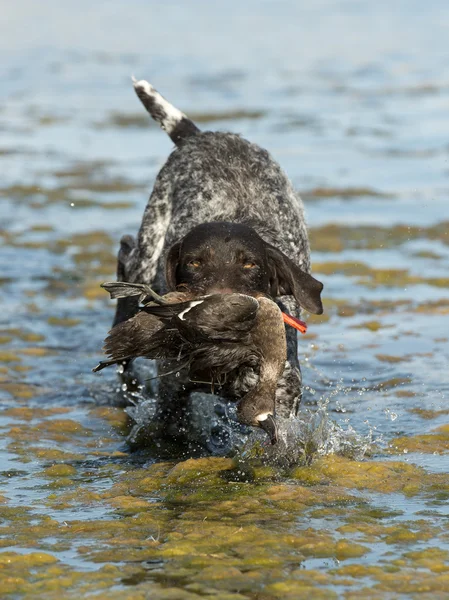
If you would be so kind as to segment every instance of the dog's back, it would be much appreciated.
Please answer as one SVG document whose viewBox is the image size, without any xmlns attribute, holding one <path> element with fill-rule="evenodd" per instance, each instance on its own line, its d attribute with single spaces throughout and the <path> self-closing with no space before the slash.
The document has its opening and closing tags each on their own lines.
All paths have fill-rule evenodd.
<svg viewBox="0 0 449 600">
<path fill-rule="evenodd" d="M 150 114 L 177 145 L 158 175 L 143 217 L 137 240 L 128 235 L 122 238 L 118 264 L 118 279 L 129 282 L 150 284 L 159 293 L 167 291 L 167 279 L 164 266 L 173 250 L 181 246 L 181 241 L 199 225 L 217 222 L 237 223 L 251 227 L 274 252 L 282 253 L 286 263 L 291 262 L 294 270 L 308 273 L 310 269 L 309 245 L 301 200 L 281 168 L 267 151 L 233 133 L 203 132 L 183 113 L 168 102 L 147 81 L 133 81 L 136 93 Z M 287 332 L 288 359 L 276 392 L 276 413 L 286 418 L 296 411 L 301 399 L 301 377 L 298 359 L 296 331 L 291 330 Z M 158 409 L 160 420 L 176 424 L 183 406 L 187 406 L 192 385 L 185 377 L 163 377 L 159 384 Z M 290 286 L 281 285 L 272 290 L 257 290 L 263 294 L 271 294 L 286 311 L 299 317 L 299 297 Z M 237 399 L 254 386 L 258 380 L 257 371 L 247 370 L 230 384 Z M 133 315 L 138 307 L 128 297 L 118 303 L 115 324 Z M 314 280 L 318 303 L 312 303 L 312 312 L 322 312 L 319 296 L 322 285 Z M 297 289 L 301 295 L 301 284 Z"/>
<path fill-rule="evenodd" d="M 139 231 L 138 248 L 128 266 L 127 273 L 129 280 L 164 285 L 161 280 L 165 251 L 193 227 L 206 222 L 221 221 L 244 223 L 253 227 L 261 237 L 281 250 L 303 270 L 310 271 L 309 246 L 301 199 L 295 192 L 290 182 L 278 164 L 267 151 L 235 134 L 215 132 L 201 132 L 187 116 L 168 102 L 146 81 L 135 81 L 134 86 L 137 94 L 147 110 L 177 145 L 158 175 Z"/>
</svg>

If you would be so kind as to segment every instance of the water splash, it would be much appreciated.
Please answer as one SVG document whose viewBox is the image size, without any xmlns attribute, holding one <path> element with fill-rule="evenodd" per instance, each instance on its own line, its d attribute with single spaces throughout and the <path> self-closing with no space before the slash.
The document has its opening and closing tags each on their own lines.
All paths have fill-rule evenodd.
<svg viewBox="0 0 449 600">
<path fill-rule="evenodd" d="M 336 454 L 357 460 L 362 459 L 367 453 L 371 452 L 375 444 L 379 443 L 380 438 L 374 439 L 374 428 L 369 428 L 368 433 L 364 435 L 356 431 L 349 423 L 343 427 L 330 418 L 328 411 L 328 401 L 319 401 L 317 410 L 313 411 L 308 409 L 303 410 L 299 416 L 288 419 L 277 419 L 278 425 L 279 441 L 275 446 L 261 445 L 260 435 L 256 432 L 251 435 L 241 452 L 242 458 L 257 456 L 268 463 L 290 466 L 301 464 L 309 464 L 315 459 L 321 456 Z"/>
<path fill-rule="evenodd" d="M 384 413 L 391 421 L 395 421 L 397 419 L 398 415 L 396 412 L 392 411 L 388 408 L 386 408 L 384 409 Z"/>
<path fill-rule="evenodd" d="M 126 407 L 125 411 L 133 421 L 133 426 L 127 438 L 128 443 L 132 446 L 138 444 L 145 430 L 154 420 L 156 403 L 154 399 L 148 398 L 142 398 L 132 403 L 133 405 Z"/>
<path fill-rule="evenodd" d="M 297 417 L 285 418 L 277 418 L 279 438 L 276 445 L 270 446 L 264 431 L 244 426 L 237 422 L 236 405 L 219 397 L 198 392 L 191 394 L 189 405 L 176 433 L 181 433 L 181 425 L 186 444 L 197 453 L 200 447 L 204 454 L 227 456 L 238 455 L 244 460 L 254 458 L 261 459 L 267 463 L 283 465 L 310 464 L 315 458 L 326 455 L 336 454 L 359 460 L 372 450 L 375 444 L 379 444 L 380 436 L 374 441 L 374 428 L 369 427 L 367 434 L 360 434 L 347 421 L 343 426 L 335 422 L 330 416 L 328 411 L 329 399 L 319 400 L 316 410 L 303 409 Z M 158 448 L 163 444 L 167 429 L 162 428 L 156 417 L 156 401 L 151 398 L 135 395 L 130 406 L 125 409 L 133 422 L 133 427 L 127 439 L 131 446 L 139 446 L 143 440 L 154 442 L 158 440 Z"/>
</svg>

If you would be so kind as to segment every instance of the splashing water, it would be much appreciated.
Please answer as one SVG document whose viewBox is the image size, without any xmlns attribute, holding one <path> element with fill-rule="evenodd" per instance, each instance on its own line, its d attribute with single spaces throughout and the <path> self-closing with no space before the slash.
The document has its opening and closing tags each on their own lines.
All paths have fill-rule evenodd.
<svg viewBox="0 0 449 600">
<path fill-rule="evenodd" d="M 336 454 L 357 460 L 361 459 L 381 441 L 379 435 L 374 442 L 372 427 L 365 436 L 357 432 L 349 423 L 344 428 L 331 419 L 328 412 L 329 398 L 319 400 L 316 410 L 303 409 L 298 416 L 289 418 L 277 418 L 278 428 L 278 443 L 272 447 L 268 442 L 265 433 L 260 430 L 240 425 L 237 419 L 235 403 L 227 401 L 219 397 L 199 392 L 191 393 L 190 404 L 183 416 L 182 429 L 185 438 L 184 445 L 197 453 L 200 447 L 204 453 L 224 456 L 238 454 L 244 459 L 256 457 L 269 463 L 283 465 L 310 464 L 315 458 L 326 455 Z M 125 410 L 134 423 L 128 438 L 128 443 L 134 448 L 154 442 L 160 449 L 167 431 L 163 432 L 156 416 L 156 400 L 135 393 L 133 398 L 127 396 L 133 403 Z"/>
<path fill-rule="evenodd" d="M 374 442 L 373 428 L 365 435 L 358 433 L 349 423 L 345 429 L 330 418 L 328 410 L 328 401 L 320 401 L 316 410 L 305 409 L 298 416 L 287 419 L 277 418 L 279 442 L 274 446 L 263 446 L 263 452 L 260 452 L 260 435 L 258 431 L 251 435 L 242 452 L 242 457 L 247 458 L 259 451 L 259 457 L 269 463 L 290 466 L 301 464 L 309 464 L 317 457 L 335 454 L 356 460 L 360 460 L 380 442 L 380 436 Z"/>
</svg>

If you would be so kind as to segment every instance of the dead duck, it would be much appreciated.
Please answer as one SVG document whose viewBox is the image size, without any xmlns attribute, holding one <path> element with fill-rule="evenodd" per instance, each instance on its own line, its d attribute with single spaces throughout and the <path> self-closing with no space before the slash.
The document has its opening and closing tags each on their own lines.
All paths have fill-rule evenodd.
<svg viewBox="0 0 449 600">
<path fill-rule="evenodd" d="M 102 284 L 112 297 L 138 296 L 143 305 L 135 316 L 113 327 L 105 341 L 104 349 L 110 360 L 100 362 L 92 371 L 98 371 L 108 366 L 138 357 L 174 361 L 178 370 L 188 367 L 191 377 L 206 373 L 213 381 L 244 366 L 259 367 L 259 380 L 255 387 L 237 403 L 238 420 L 247 425 L 259 427 L 265 430 L 274 444 L 277 439 L 275 408 L 277 383 L 283 372 L 287 355 L 284 323 L 293 318 L 284 314 L 273 301 L 263 296 L 256 298 L 242 294 L 217 294 L 195 298 L 184 292 L 172 292 L 163 297 L 158 296 L 147 285 L 120 283 Z M 294 320 L 293 324 L 304 329 L 302 321 Z"/>
<path fill-rule="evenodd" d="M 207 363 L 213 371 L 221 365 L 223 371 L 229 372 L 239 364 L 244 363 L 254 354 L 248 347 L 252 344 L 248 334 L 254 323 L 259 306 L 258 302 L 255 298 L 241 294 L 218 294 L 194 298 L 186 292 L 172 292 L 162 297 L 155 294 L 147 285 L 118 283 L 103 284 L 113 299 L 128 296 L 138 296 L 143 305 L 135 316 L 113 327 L 105 341 L 104 350 L 110 359 L 99 363 L 92 371 L 96 372 L 108 366 L 139 357 L 154 359 L 177 360 L 181 365 L 187 358 L 191 371 L 205 371 Z M 240 343 L 242 348 L 229 353 L 230 345 Z M 216 350 L 215 356 L 210 354 Z"/>
</svg>

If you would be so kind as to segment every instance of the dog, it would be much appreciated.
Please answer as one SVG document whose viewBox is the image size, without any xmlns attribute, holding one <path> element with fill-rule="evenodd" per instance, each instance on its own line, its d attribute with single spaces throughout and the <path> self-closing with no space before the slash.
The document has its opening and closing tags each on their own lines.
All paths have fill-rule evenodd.
<svg viewBox="0 0 449 600">
<path fill-rule="evenodd" d="M 121 239 L 117 268 L 117 281 L 147 284 L 160 294 L 175 290 L 185 290 L 197 296 L 219 293 L 241 293 L 255 296 L 263 294 L 276 300 L 282 310 L 299 318 L 301 307 L 312 313 L 321 314 L 323 310 L 320 294 L 324 286 L 310 275 L 310 250 L 302 202 L 285 173 L 266 150 L 233 133 L 202 131 L 184 114 L 165 99 L 146 81 L 133 79 L 134 89 L 142 103 L 151 116 L 170 137 L 176 146 L 157 176 L 137 237 L 126 235 Z M 303 395 L 296 331 L 290 329 L 287 333 L 287 361 L 276 392 L 276 414 L 285 418 L 296 414 Z M 157 407 L 158 417 L 167 422 L 182 419 L 182 410 L 190 393 L 201 385 L 173 375 L 160 380 Z M 257 368 L 244 367 L 226 388 L 226 396 L 237 399 L 256 386 L 258 379 Z M 114 325 L 132 317 L 138 310 L 137 299 L 127 297 L 118 299 Z"/>
</svg>

